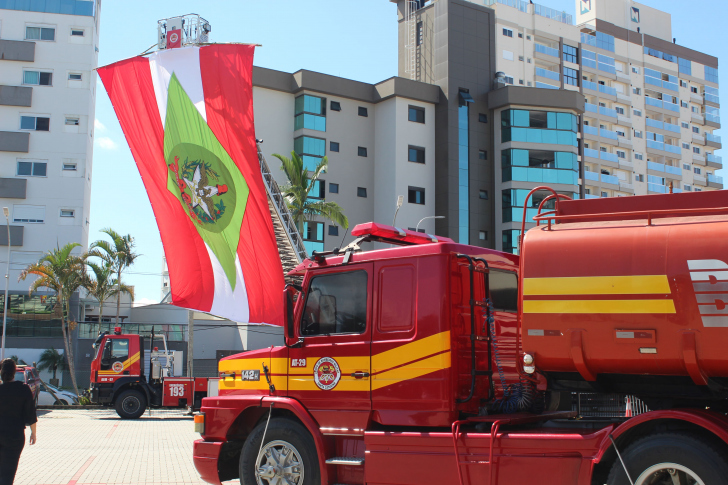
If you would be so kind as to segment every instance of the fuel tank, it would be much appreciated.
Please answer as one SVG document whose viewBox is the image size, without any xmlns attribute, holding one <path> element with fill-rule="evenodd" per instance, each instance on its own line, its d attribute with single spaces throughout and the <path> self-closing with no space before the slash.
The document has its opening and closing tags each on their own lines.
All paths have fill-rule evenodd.
<svg viewBox="0 0 728 485">
<path fill-rule="evenodd" d="M 527 231 L 522 247 L 522 304 L 520 310 L 523 351 L 534 356 L 537 369 L 545 373 L 578 373 L 584 381 L 596 381 L 603 375 L 626 375 L 636 388 L 646 376 L 684 376 L 686 382 L 705 386 L 728 376 L 728 211 L 728 196 L 725 191 L 562 202 L 551 225 L 542 225 Z"/>
</svg>

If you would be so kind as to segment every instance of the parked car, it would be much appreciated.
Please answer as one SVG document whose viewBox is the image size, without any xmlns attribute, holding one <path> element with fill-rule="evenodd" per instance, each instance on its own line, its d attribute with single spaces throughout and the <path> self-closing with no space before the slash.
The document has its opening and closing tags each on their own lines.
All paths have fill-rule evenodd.
<svg viewBox="0 0 728 485">
<path fill-rule="evenodd" d="M 72 392 L 59 389 L 57 387 L 47 384 L 41 384 L 40 388 L 40 392 L 38 400 L 38 404 L 43 405 L 57 405 L 61 404 L 65 405 L 78 404 L 78 396 Z M 49 390 L 49 389 L 53 391 L 58 399 L 57 401 Z"/>
<path fill-rule="evenodd" d="M 25 382 L 31 389 L 37 405 L 40 389 L 40 380 L 37 371 L 34 367 L 26 365 L 18 365 L 16 369 L 16 375 L 15 380 Z"/>
</svg>

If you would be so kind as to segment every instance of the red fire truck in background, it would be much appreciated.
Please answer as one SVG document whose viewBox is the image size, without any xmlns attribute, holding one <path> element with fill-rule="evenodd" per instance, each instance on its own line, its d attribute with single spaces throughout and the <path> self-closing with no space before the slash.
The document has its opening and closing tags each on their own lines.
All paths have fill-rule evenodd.
<svg viewBox="0 0 728 485">
<path fill-rule="evenodd" d="M 217 378 L 188 378 L 174 375 L 173 356 L 168 350 L 165 335 L 161 335 L 164 346 L 164 352 L 153 346 L 155 337 L 153 329 L 150 340 L 148 368 L 150 372 L 146 376 L 143 356 L 144 338 L 138 334 L 121 334 L 121 327 L 116 327 L 113 334 L 101 333 L 93 345 L 96 353 L 91 365 L 91 386 L 89 396 L 92 403 L 113 406 L 121 418 L 139 418 L 148 407 L 190 407 L 194 410 L 198 410 L 204 397 L 217 395 Z"/>
<path fill-rule="evenodd" d="M 285 345 L 231 356 L 220 361 L 220 396 L 205 398 L 194 424 L 203 437 L 194 443 L 194 462 L 204 481 L 217 484 L 240 476 L 242 485 L 297 484 L 424 484 L 723 485 L 728 484 L 728 248 L 728 198 L 725 191 L 572 201 L 542 186 L 528 195 L 553 192 L 538 203 L 538 226 L 525 233 L 518 256 L 455 243 L 448 239 L 371 223 L 360 225 L 351 232 L 358 238 L 344 249 L 314 254 L 292 272 L 303 278 L 301 287 L 290 285 L 284 290 Z M 583 393 L 628 393 L 643 401 L 651 411 L 615 419 L 592 418 L 571 410 L 571 397 Z M 381 249 L 358 253 L 358 245 L 366 241 L 384 244 Z"/>
</svg>

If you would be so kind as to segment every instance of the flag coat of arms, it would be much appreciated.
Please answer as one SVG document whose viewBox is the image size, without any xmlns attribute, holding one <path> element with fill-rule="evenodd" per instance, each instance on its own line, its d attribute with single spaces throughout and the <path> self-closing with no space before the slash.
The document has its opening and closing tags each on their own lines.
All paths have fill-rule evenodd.
<svg viewBox="0 0 728 485">
<path fill-rule="evenodd" d="M 97 69 L 113 105 L 145 186 L 159 227 L 169 271 L 172 303 L 181 307 L 207 312 L 239 322 L 282 324 L 282 304 L 283 274 L 257 153 L 254 128 L 252 85 L 253 45 L 218 44 L 161 51 L 146 57 L 135 57 Z"/>
</svg>

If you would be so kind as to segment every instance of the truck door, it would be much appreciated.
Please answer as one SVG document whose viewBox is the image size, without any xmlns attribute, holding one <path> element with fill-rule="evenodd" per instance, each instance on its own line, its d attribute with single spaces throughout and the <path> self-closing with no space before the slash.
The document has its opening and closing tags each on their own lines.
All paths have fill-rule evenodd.
<svg viewBox="0 0 728 485">
<path fill-rule="evenodd" d="M 119 337 L 113 336 L 106 339 L 101 350 L 101 355 L 98 372 L 99 378 L 99 382 L 114 382 L 118 377 L 125 376 L 136 376 L 140 375 L 140 366 L 139 362 L 140 356 L 138 338 Z"/>
<path fill-rule="evenodd" d="M 371 409 L 370 368 L 372 305 L 372 264 L 357 264 L 309 274 L 304 284 L 306 291 L 295 331 L 303 340 L 302 347 L 290 349 L 288 368 L 288 390 L 289 396 L 300 400 L 317 420 L 322 428 L 333 428 L 362 429 L 366 427 Z"/>
</svg>

